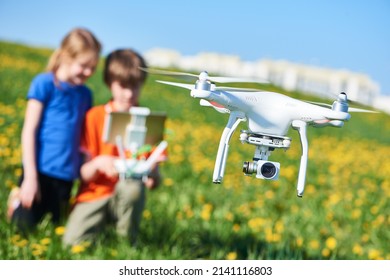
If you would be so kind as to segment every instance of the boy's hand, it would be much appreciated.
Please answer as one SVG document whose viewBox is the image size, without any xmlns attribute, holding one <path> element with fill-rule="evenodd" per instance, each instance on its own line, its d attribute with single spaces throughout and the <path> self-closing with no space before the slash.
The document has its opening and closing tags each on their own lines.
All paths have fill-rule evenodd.
<svg viewBox="0 0 390 280">
<path fill-rule="evenodd" d="M 146 180 L 144 180 L 145 187 L 151 190 L 152 190 L 158 187 L 160 183 L 161 179 L 161 175 L 158 168 L 158 165 L 156 165 L 148 176 Z"/>
<path fill-rule="evenodd" d="M 112 178 L 118 176 L 118 172 L 115 167 L 114 162 L 117 157 L 106 155 L 100 155 L 93 159 L 94 164 L 96 169 L 97 170 L 102 173 L 103 173 L 107 176 Z"/>
</svg>

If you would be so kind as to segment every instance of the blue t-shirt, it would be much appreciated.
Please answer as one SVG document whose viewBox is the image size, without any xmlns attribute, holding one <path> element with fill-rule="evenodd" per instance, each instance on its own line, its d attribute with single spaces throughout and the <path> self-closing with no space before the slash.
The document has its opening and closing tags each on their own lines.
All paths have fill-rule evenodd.
<svg viewBox="0 0 390 280">
<path fill-rule="evenodd" d="M 44 174 L 52 177 L 69 181 L 78 178 L 81 163 L 80 144 L 81 132 L 84 120 L 85 114 L 91 107 L 92 103 L 92 94 L 89 88 L 84 85 L 76 86 L 63 82 L 55 82 L 54 78 L 54 74 L 49 72 L 37 75 L 32 82 L 26 99 L 34 99 L 42 102 L 44 106 L 37 134 L 36 149 L 38 171 Z"/>
</svg>

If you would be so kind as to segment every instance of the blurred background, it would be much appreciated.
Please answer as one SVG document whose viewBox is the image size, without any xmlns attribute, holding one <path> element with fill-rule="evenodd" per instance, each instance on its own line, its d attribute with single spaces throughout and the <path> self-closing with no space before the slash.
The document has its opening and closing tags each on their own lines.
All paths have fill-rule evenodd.
<svg viewBox="0 0 390 280">
<path fill-rule="evenodd" d="M 53 48 L 57 47 L 64 34 L 76 26 L 88 27 L 103 42 L 104 54 L 121 47 L 133 47 L 146 56 L 150 65 L 166 67 L 173 66 L 188 70 L 207 70 L 211 72 L 228 72 L 222 74 L 252 76 L 261 76 L 288 90 L 298 90 L 324 96 L 342 91 L 346 91 L 351 99 L 388 111 L 390 107 L 390 80 L 388 76 L 390 72 L 390 34 L 387 29 L 390 24 L 390 2 L 386 0 L 363 1 L 311 1 L 307 0 L 289 1 L 260 1 L 248 0 L 230 3 L 200 0 L 191 2 L 185 5 L 179 0 L 157 1 L 114 0 L 109 2 L 81 1 L 74 0 L 58 3 L 47 0 L 32 1 L 18 0 L 14 1 L 2 0 L 0 4 L 0 40 L 7 40 L 36 46 Z"/>
</svg>

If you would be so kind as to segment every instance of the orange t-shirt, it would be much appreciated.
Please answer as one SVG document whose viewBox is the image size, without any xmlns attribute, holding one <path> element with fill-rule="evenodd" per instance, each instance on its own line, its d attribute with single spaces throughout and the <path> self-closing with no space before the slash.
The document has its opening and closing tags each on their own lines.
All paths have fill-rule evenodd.
<svg viewBox="0 0 390 280">
<path fill-rule="evenodd" d="M 84 131 L 82 138 L 82 149 L 86 151 L 91 159 L 99 155 L 106 155 L 119 156 L 118 150 L 115 145 L 103 142 L 102 137 L 106 114 L 113 111 L 113 106 L 112 101 L 104 105 L 95 106 L 88 111 L 86 115 Z M 110 195 L 113 193 L 115 185 L 119 179 L 115 178 L 109 178 L 102 173 L 101 172 L 95 180 L 87 183 L 82 181 L 78 194 L 76 198 L 76 202 L 82 202 L 94 200 Z"/>
</svg>

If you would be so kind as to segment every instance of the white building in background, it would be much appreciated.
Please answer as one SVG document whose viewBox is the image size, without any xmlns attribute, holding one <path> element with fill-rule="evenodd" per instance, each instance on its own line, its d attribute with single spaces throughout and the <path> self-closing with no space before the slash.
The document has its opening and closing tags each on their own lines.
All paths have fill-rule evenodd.
<svg viewBox="0 0 390 280">
<path fill-rule="evenodd" d="M 380 97 L 380 86 L 367 75 L 346 70 L 330 69 L 298 64 L 282 60 L 275 61 L 266 59 L 251 62 L 241 61 L 238 56 L 226 55 L 214 53 L 200 53 L 194 56 L 183 56 L 178 52 L 172 50 L 162 49 L 153 49 L 143 54 L 149 66 L 165 68 L 171 67 L 189 71 L 199 72 L 206 70 L 210 73 L 221 75 L 244 77 L 258 77 L 267 79 L 272 83 L 290 91 L 296 90 L 321 96 L 326 96 L 335 95 L 341 92 L 346 92 L 350 99 L 390 112 L 390 99 Z"/>
</svg>

